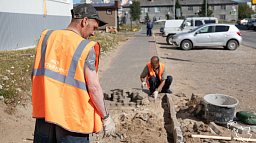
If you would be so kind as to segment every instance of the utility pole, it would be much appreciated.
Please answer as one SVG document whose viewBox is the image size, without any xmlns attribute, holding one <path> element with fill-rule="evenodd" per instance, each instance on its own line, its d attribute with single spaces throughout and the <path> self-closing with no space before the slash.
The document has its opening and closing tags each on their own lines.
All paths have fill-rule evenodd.
<svg viewBox="0 0 256 143">
<path fill-rule="evenodd" d="M 205 0 L 205 17 L 207 17 L 207 0 Z"/>
<path fill-rule="evenodd" d="M 175 21 L 175 15 L 176 17 L 175 10 L 176 10 L 175 7 L 175 2 L 176 4 L 175 0 L 174 0 L 173 7 L 174 19 Z"/>
</svg>

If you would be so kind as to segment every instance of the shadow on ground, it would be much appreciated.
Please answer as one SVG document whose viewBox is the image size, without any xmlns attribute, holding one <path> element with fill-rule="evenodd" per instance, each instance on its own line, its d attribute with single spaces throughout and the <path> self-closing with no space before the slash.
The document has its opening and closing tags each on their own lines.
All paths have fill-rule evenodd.
<svg viewBox="0 0 256 143">
<path fill-rule="evenodd" d="M 178 47 L 170 47 L 160 46 L 159 48 L 163 49 L 176 50 L 182 50 Z"/>
<path fill-rule="evenodd" d="M 192 62 L 190 60 L 186 60 L 174 58 L 165 57 L 161 57 L 161 58 L 171 60 L 177 61 L 181 61 Z"/>
</svg>

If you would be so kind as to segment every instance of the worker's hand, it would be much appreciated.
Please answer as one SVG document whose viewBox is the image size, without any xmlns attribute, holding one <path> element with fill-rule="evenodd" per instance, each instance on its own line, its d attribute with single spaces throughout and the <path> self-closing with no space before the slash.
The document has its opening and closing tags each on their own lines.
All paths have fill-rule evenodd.
<svg viewBox="0 0 256 143">
<path fill-rule="evenodd" d="M 112 135 L 114 135 L 115 131 L 115 124 L 110 116 L 109 117 L 103 120 L 104 135 L 104 137 L 108 137 Z"/>
<path fill-rule="evenodd" d="M 153 95 L 155 100 L 157 99 L 158 95 L 158 91 L 154 91 Z"/>
<path fill-rule="evenodd" d="M 143 82 L 142 81 L 141 86 L 142 89 L 147 86 L 146 82 Z"/>
</svg>

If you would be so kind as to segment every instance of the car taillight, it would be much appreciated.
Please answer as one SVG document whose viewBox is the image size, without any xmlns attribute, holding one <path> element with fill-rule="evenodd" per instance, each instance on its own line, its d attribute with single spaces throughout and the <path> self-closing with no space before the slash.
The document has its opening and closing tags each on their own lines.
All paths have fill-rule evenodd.
<svg viewBox="0 0 256 143">
<path fill-rule="evenodd" d="M 241 32 L 237 32 L 238 35 L 241 36 Z"/>
</svg>

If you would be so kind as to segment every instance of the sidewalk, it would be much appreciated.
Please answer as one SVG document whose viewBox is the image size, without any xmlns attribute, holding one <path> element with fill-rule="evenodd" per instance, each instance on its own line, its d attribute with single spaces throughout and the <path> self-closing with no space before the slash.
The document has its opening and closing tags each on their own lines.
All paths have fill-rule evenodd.
<svg viewBox="0 0 256 143">
<path fill-rule="evenodd" d="M 157 54 L 155 46 L 155 42 L 153 36 L 149 37 L 146 36 L 146 28 L 142 26 L 142 29 L 138 32 L 130 39 L 126 42 L 122 48 L 120 53 L 114 60 L 110 66 L 107 71 L 104 72 L 102 77 L 100 79 L 100 83 L 103 90 L 103 91 L 108 93 L 112 90 L 117 89 L 130 89 L 134 88 L 135 89 L 140 88 L 140 78 L 139 78 L 142 71 L 146 64 L 147 63 L 149 62 L 151 57 Z"/>
</svg>

